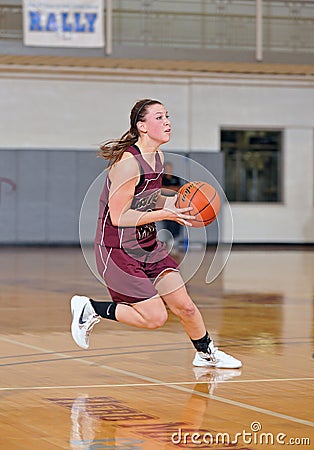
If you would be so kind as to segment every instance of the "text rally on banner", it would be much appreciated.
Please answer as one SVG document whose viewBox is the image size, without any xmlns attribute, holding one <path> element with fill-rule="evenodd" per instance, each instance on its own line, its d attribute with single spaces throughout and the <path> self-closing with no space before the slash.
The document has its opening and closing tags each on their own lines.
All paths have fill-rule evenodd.
<svg viewBox="0 0 314 450">
<path fill-rule="evenodd" d="M 29 46 L 68 47 L 104 47 L 104 0 L 23 0 L 23 25 L 24 45 Z"/>
</svg>

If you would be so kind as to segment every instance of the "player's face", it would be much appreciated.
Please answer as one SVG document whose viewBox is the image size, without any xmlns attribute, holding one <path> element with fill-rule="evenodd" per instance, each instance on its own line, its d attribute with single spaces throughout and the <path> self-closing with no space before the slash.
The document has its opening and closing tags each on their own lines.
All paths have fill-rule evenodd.
<svg viewBox="0 0 314 450">
<path fill-rule="evenodd" d="M 145 116 L 145 121 L 141 123 L 144 125 L 143 130 L 152 140 L 156 141 L 159 145 L 167 142 L 170 140 L 171 128 L 171 123 L 169 119 L 168 113 L 164 106 L 159 104 L 155 104 L 150 106 L 149 107 L 147 113 Z"/>
</svg>

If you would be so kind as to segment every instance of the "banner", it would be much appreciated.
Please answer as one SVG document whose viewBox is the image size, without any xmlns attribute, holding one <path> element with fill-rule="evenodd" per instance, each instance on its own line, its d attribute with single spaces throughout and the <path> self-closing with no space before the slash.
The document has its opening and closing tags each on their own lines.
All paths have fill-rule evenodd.
<svg viewBox="0 0 314 450">
<path fill-rule="evenodd" d="M 23 0 L 23 27 L 24 45 L 31 46 L 64 47 L 104 47 L 104 5 L 103 0 Z"/>
</svg>

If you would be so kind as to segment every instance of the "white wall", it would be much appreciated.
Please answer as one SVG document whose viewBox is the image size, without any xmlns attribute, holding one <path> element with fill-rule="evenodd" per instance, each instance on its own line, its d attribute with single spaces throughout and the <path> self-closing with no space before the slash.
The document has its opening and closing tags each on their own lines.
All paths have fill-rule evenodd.
<svg viewBox="0 0 314 450">
<path fill-rule="evenodd" d="M 187 83 L 178 81 L 177 83 L 155 81 L 147 78 L 130 81 L 126 78 L 117 78 L 89 79 L 86 75 L 86 80 L 78 79 L 74 77 L 64 78 L 47 78 L 21 77 L 17 79 L 0 78 L 0 123 L 1 147 L 10 147 L 95 148 L 103 139 L 116 138 L 129 128 L 129 117 L 130 109 L 137 99 L 148 97 L 162 99 L 169 108 L 171 113 L 175 118 L 175 130 L 171 148 L 187 149 L 188 128 L 186 128 L 188 108 Z"/>
<path fill-rule="evenodd" d="M 205 74 L 169 74 L 168 78 L 157 72 L 154 76 L 122 74 L 113 75 L 69 74 L 42 75 L 36 70 L 28 74 L 0 74 L 0 146 L 8 148 L 88 148 L 95 150 L 101 140 L 118 137 L 129 128 L 129 112 L 136 99 L 147 97 L 160 99 L 168 107 L 173 124 L 172 140 L 166 149 L 173 150 L 219 150 L 220 127 L 259 128 L 278 128 L 284 131 L 283 158 L 283 204 L 231 204 L 234 224 L 234 242 L 314 242 L 313 179 L 314 158 L 313 153 L 314 95 L 314 80 L 284 77 Z"/>
</svg>

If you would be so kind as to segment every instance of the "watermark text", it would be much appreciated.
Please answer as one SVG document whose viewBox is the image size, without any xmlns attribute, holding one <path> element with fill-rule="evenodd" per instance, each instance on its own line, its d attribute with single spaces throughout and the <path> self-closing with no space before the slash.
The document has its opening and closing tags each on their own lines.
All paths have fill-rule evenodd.
<svg viewBox="0 0 314 450">
<path fill-rule="evenodd" d="M 266 445 L 281 445 L 310 446 L 311 442 L 309 437 L 288 437 L 287 434 L 281 432 L 275 433 L 262 431 L 262 426 L 260 422 L 255 421 L 250 424 L 250 431 L 244 429 L 241 431 L 233 434 L 226 432 L 219 432 L 215 433 L 211 432 L 196 432 L 184 430 L 180 428 L 176 432 L 171 435 L 171 443 L 178 445 L 191 445 L 195 446 L 214 445 L 220 444 L 227 445 L 245 444 Z"/>
</svg>

